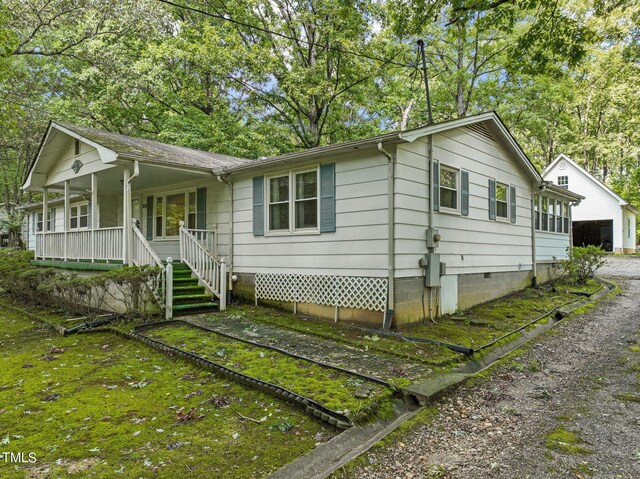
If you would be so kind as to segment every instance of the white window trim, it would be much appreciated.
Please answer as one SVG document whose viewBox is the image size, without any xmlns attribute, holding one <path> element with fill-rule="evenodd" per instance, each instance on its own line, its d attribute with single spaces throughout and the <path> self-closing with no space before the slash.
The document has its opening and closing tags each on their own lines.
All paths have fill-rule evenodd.
<svg viewBox="0 0 640 479">
<path fill-rule="evenodd" d="M 568 189 L 568 185 L 569 179 L 568 175 L 558 175 L 557 179 L 558 181 L 558 186 L 561 187 Z M 564 178 L 566 182 L 562 183 L 560 181 L 561 178 Z"/>
<path fill-rule="evenodd" d="M 315 235 L 314 234 L 320 235 L 320 166 L 319 164 L 312 167 L 302 168 L 294 170 L 282 171 L 265 177 L 264 199 L 265 236 Z M 317 210 L 316 215 L 317 223 L 315 228 L 295 228 L 295 206 L 296 200 L 295 193 L 295 176 L 299 174 L 303 174 L 309 172 L 316 172 L 316 206 Z M 271 179 L 284 177 L 288 177 L 289 185 L 289 229 L 270 230 L 270 191 Z"/>
<path fill-rule="evenodd" d="M 185 214 L 183 220 L 187 226 L 188 225 L 189 205 L 189 193 L 195 193 L 196 197 L 195 201 L 196 205 L 196 222 L 197 220 L 197 188 L 192 187 L 186 188 L 161 192 L 163 193 L 150 193 L 149 195 L 153 196 L 153 236 L 152 234 L 153 241 L 172 240 L 178 239 L 180 235 L 165 236 L 166 228 L 167 211 L 166 206 L 166 197 L 169 196 L 179 194 L 181 193 L 185 195 Z M 162 199 L 163 210 L 162 211 L 162 235 L 157 235 L 156 227 L 157 211 L 157 203 L 160 198 Z"/>
<path fill-rule="evenodd" d="M 439 211 L 437 212 L 448 214 L 457 215 L 461 215 L 461 170 L 447 165 L 440 164 L 440 173 L 439 177 L 440 181 L 439 190 L 440 188 L 439 197 Z M 452 208 L 442 205 L 442 170 L 453 172 L 455 174 L 456 192 L 456 209 Z M 444 187 L 445 189 L 450 190 L 450 188 Z"/>
<path fill-rule="evenodd" d="M 567 201 L 556 198 L 554 198 L 544 195 L 538 195 L 538 210 L 540 217 L 539 227 L 535 230 L 545 233 L 569 235 L 569 231 L 571 227 L 571 223 L 567 220 L 567 228 L 565 232 L 565 219 L 570 220 L 570 212 L 571 204 Z M 542 230 L 542 207 L 543 199 L 547 199 L 547 230 Z M 551 223 L 551 204 L 552 201 L 556 204 L 553 214 L 554 218 L 554 231 L 551 231 L 550 227 Z M 561 218 L 561 231 L 557 231 L 558 218 Z M 565 203 L 567 207 L 567 216 L 564 216 L 564 207 Z M 556 212 L 561 213 L 556 216 Z"/>
<path fill-rule="evenodd" d="M 89 201 L 84 201 L 86 202 L 75 203 L 69 206 L 69 218 L 67 223 L 68 227 L 68 231 L 81 231 L 90 229 L 90 224 L 89 220 L 91 213 L 89 206 Z M 80 207 L 84 205 L 88 206 L 87 207 L 87 227 L 80 227 Z M 75 207 L 77 214 L 76 219 L 77 217 L 77 227 L 71 227 L 71 223 L 72 211 Z"/>
<path fill-rule="evenodd" d="M 499 221 L 506 222 L 510 222 L 510 186 L 504 183 L 496 181 L 496 191 L 495 195 L 496 207 L 495 206 L 496 220 Z M 506 200 L 506 216 L 500 216 L 498 213 L 498 203 L 503 201 L 498 200 L 498 187 L 504 187 L 506 192 L 505 196 Z"/>
</svg>

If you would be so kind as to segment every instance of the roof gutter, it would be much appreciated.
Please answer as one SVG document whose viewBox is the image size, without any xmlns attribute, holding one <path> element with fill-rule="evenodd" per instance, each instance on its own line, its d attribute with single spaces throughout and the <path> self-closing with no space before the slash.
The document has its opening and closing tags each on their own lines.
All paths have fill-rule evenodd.
<svg viewBox="0 0 640 479">
<path fill-rule="evenodd" d="M 399 133 L 395 132 L 376 137 L 314 148 L 309 150 L 305 150 L 262 160 L 258 160 L 237 166 L 225 168 L 217 172 L 217 174 L 225 173 L 231 175 L 263 167 L 267 167 L 281 165 L 285 165 L 289 163 L 307 159 L 313 159 L 317 157 L 322 157 L 328 154 L 346 151 L 356 150 L 362 147 L 374 147 L 378 144 L 391 141 L 404 140 Z"/>
</svg>

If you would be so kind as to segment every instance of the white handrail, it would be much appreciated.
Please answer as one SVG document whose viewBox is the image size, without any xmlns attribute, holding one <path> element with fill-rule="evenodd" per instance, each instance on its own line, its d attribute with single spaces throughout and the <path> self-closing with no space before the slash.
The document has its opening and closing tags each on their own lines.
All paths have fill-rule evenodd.
<svg viewBox="0 0 640 479">
<path fill-rule="evenodd" d="M 167 288 L 170 286 L 167 280 L 167 269 L 153 249 L 151 247 L 137 226 L 133 223 L 131 226 L 133 233 L 132 249 L 131 254 L 134 265 L 139 266 L 147 265 L 159 267 L 161 270 L 157 284 L 153 283 L 148 284 L 150 292 L 154 297 L 160 307 L 165 310 L 167 319 L 171 318 L 172 305 L 168 304 L 171 300 L 171 294 L 167 292 Z"/>
<path fill-rule="evenodd" d="M 215 257 L 206 247 L 201 244 L 195 236 L 191 234 L 189 230 L 184 227 L 184 222 L 180 222 L 180 253 L 182 262 L 188 265 L 196 276 L 219 300 L 219 310 L 226 310 L 226 292 L 227 288 L 226 271 L 226 264 L 224 259 L 218 261 Z"/>
<path fill-rule="evenodd" d="M 64 232 L 36 232 L 36 258 L 45 259 L 88 260 L 92 261 L 99 260 L 122 260 L 122 243 L 123 227 L 114 227 L 91 230 L 87 229 Z"/>
<path fill-rule="evenodd" d="M 215 257 L 216 257 L 218 253 L 217 248 L 218 244 L 217 237 L 217 228 L 207 229 L 202 229 L 186 228 L 188 232 L 192 236 Z"/>
</svg>

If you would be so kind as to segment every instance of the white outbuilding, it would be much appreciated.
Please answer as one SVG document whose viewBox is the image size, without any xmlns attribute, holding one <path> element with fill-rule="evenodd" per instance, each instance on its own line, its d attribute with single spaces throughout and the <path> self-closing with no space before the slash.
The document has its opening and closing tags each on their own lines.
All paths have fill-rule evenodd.
<svg viewBox="0 0 640 479">
<path fill-rule="evenodd" d="M 565 155 L 561 154 L 541 173 L 544 179 L 557 185 L 583 195 L 585 199 L 572 210 L 573 240 L 573 246 L 592 245 L 602 246 L 606 251 L 618 253 L 636 253 L 636 217 L 638 210 L 575 162 Z"/>
</svg>

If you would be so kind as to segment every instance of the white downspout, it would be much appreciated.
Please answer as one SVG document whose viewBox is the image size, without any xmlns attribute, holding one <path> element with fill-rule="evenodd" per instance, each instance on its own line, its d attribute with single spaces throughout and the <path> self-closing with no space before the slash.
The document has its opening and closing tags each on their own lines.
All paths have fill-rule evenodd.
<svg viewBox="0 0 640 479">
<path fill-rule="evenodd" d="M 395 306 L 395 286 L 394 282 L 395 270 L 395 190 L 395 160 L 394 156 L 384 149 L 383 145 L 380 141 L 377 145 L 378 150 L 388 159 L 388 288 L 387 311 L 393 311 Z M 383 319 L 383 328 L 384 326 L 384 317 Z"/>
<path fill-rule="evenodd" d="M 227 180 L 221 175 L 215 175 L 218 181 L 225 184 L 229 186 L 230 196 L 229 219 L 229 246 L 228 252 L 227 267 L 229 274 L 229 278 L 228 289 L 233 292 L 233 280 L 234 248 L 234 231 L 233 224 L 234 226 L 233 215 L 233 183 Z"/>
<path fill-rule="evenodd" d="M 433 189 L 434 177 L 433 150 L 433 135 L 427 135 L 427 160 L 429 168 L 429 179 L 428 183 L 429 191 L 429 202 L 428 221 L 427 228 L 433 228 L 434 224 L 434 213 L 433 215 L 434 208 Z"/>
</svg>

